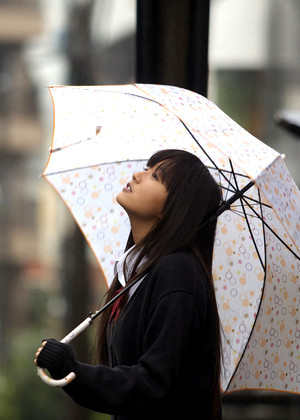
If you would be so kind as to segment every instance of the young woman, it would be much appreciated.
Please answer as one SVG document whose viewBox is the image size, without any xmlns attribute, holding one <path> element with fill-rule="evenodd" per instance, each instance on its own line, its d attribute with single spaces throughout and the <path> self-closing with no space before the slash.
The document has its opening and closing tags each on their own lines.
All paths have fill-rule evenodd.
<svg viewBox="0 0 300 420">
<path fill-rule="evenodd" d="M 75 380 L 63 388 L 77 403 L 92 410 L 111 414 L 114 420 L 187 419 L 221 420 L 220 375 L 220 335 L 219 322 L 212 278 L 212 258 L 216 221 L 207 222 L 221 203 L 221 191 L 207 169 L 195 155 L 179 150 L 164 150 L 156 153 L 149 159 L 146 170 L 132 174 L 132 179 L 117 197 L 117 201 L 126 211 L 130 219 L 131 229 L 125 253 L 118 262 L 116 275 L 107 295 L 107 302 L 123 287 L 139 277 L 139 282 L 122 298 L 101 316 L 98 343 L 99 365 L 88 365 L 76 361 L 72 347 L 52 339 L 45 341 L 37 351 L 35 363 L 39 366 L 47 369 L 56 380 L 73 371 L 77 374 Z"/>
</svg>

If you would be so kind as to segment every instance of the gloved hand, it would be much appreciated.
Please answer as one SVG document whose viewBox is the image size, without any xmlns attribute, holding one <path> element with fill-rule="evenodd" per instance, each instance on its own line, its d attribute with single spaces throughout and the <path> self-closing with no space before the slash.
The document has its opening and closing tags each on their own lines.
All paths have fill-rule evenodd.
<svg viewBox="0 0 300 420">
<path fill-rule="evenodd" d="M 36 354 L 35 364 L 42 368 L 46 368 L 54 379 L 61 379 L 71 372 L 75 370 L 75 354 L 73 349 L 70 345 L 62 343 L 56 340 L 51 338 L 43 341 L 41 346 L 38 350 Z"/>
</svg>

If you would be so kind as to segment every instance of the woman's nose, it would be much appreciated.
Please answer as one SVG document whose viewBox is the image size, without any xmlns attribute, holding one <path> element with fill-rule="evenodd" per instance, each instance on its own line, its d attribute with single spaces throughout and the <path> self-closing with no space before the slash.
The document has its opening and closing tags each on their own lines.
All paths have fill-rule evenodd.
<svg viewBox="0 0 300 420">
<path fill-rule="evenodd" d="M 137 182 L 139 182 L 141 180 L 143 173 L 144 172 L 138 171 L 136 173 L 135 171 L 132 175 L 132 179 Z"/>
</svg>

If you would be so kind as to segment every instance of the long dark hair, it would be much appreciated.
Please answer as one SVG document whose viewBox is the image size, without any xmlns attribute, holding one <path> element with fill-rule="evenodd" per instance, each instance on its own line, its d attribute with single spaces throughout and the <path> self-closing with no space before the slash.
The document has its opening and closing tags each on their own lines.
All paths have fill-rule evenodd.
<svg viewBox="0 0 300 420">
<path fill-rule="evenodd" d="M 221 199 L 221 190 L 205 166 L 197 156 L 182 150 L 171 149 L 160 151 L 151 156 L 147 164 L 149 168 L 157 165 L 157 172 L 168 193 L 166 201 L 160 218 L 145 237 L 135 246 L 132 252 L 137 256 L 132 278 L 128 279 L 128 283 L 145 274 L 164 256 L 182 247 L 187 247 L 197 256 L 206 275 L 214 308 L 216 324 L 215 335 L 215 364 L 214 381 L 211 396 L 211 407 L 216 408 L 220 406 L 220 366 L 221 350 L 220 327 L 212 276 L 212 264 L 213 248 L 216 226 L 216 220 L 205 223 L 220 205 Z M 101 315 L 98 333 L 98 357 L 101 364 L 108 365 L 108 360 L 106 336 L 106 330 L 112 309 L 108 309 Z M 113 298 L 121 285 L 116 277 L 106 295 L 106 302 Z M 126 250 L 134 245 L 132 233 L 130 233 L 126 247 Z M 138 268 L 141 261 L 147 255 L 147 262 Z M 214 417 L 219 419 L 219 413 Z"/>
</svg>

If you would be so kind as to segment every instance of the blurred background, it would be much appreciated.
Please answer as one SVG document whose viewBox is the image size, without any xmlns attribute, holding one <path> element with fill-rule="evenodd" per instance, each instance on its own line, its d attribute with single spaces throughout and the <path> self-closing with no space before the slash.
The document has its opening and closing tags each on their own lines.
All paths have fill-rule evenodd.
<svg viewBox="0 0 300 420">
<path fill-rule="evenodd" d="M 137 38 L 137 27 L 141 31 L 153 17 L 153 10 L 142 16 L 142 1 L 127 0 L 0 0 L 0 293 L 0 420 L 70 419 L 75 420 L 109 419 L 106 415 L 92 413 L 76 406 L 66 398 L 63 392 L 47 387 L 38 378 L 33 364 L 34 354 L 42 338 L 54 337 L 60 339 L 98 306 L 107 288 L 96 262 L 87 247 L 71 216 L 52 189 L 40 176 L 47 162 L 53 127 L 53 111 L 48 86 L 67 84 L 119 84 L 150 80 L 137 74 L 137 49 L 141 48 L 143 37 Z M 205 95 L 252 134 L 286 155 L 286 163 L 299 186 L 300 182 L 299 160 L 300 156 L 300 144 L 297 132 L 279 123 L 284 110 L 298 117 L 300 109 L 300 0 L 212 0 L 186 1 L 191 11 L 201 3 L 206 21 L 202 24 L 208 35 L 206 41 L 208 66 Z M 224 397 L 224 419 L 283 420 L 299 419 L 300 411 L 299 396 L 278 393 L 247 391 Z M 80 361 L 88 361 L 93 347 L 93 326 L 74 345 Z M 174 52 L 175 46 L 169 43 L 169 50 Z M 168 24 L 161 18 L 161 25 Z"/>
</svg>

